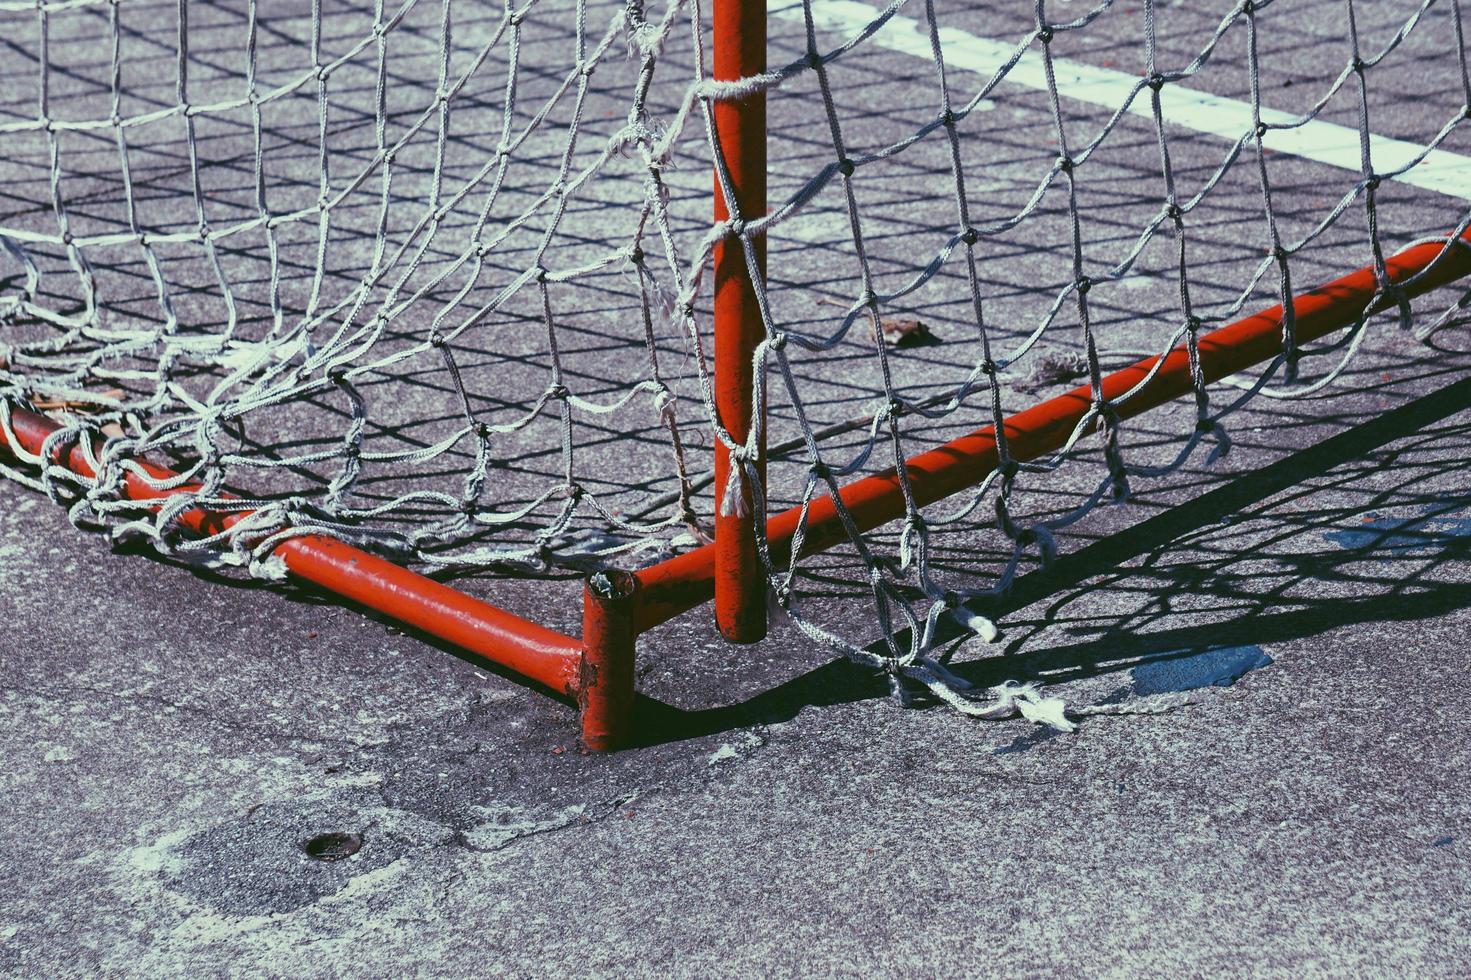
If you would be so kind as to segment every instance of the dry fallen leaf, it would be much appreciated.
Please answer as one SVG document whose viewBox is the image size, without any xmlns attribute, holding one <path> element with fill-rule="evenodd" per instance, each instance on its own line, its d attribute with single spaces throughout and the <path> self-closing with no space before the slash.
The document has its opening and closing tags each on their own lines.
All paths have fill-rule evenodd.
<svg viewBox="0 0 1471 980">
<path fill-rule="evenodd" d="M 885 341 L 888 346 L 903 349 L 938 345 L 942 342 L 934 335 L 923 321 L 916 319 L 883 318 L 880 322 Z"/>
<path fill-rule="evenodd" d="M 941 341 L 923 320 L 897 317 L 882 317 L 879 321 L 885 343 L 890 347 L 905 349 L 938 345 Z M 851 305 L 826 297 L 818 297 L 819 302 L 849 310 Z"/>
<path fill-rule="evenodd" d="M 1053 385 L 1072 382 L 1088 376 L 1088 363 L 1086 357 L 1079 352 L 1064 350 L 1052 350 L 1041 353 L 1040 357 L 1035 361 L 1029 374 L 1014 384 L 1018 389 L 1027 392 L 1034 392 Z"/>
</svg>

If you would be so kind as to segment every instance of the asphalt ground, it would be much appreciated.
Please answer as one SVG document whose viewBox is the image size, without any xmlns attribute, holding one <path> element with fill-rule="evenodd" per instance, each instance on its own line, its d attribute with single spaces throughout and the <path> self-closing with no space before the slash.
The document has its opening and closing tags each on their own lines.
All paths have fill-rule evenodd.
<svg viewBox="0 0 1471 980">
<path fill-rule="evenodd" d="M 217 575 L 76 530 L 40 494 L 0 484 L 1 725 L 0 967 L 17 975 L 1139 975 L 1461 975 L 1469 966 L 1465 682 L 1471 345 L 1457 324 L 1421 345 L 1388 318 L 1374 321 L 1363 352 L 1322 398 L 1255 402 L 1231 419 L 1232 453 L 1208 465 L 1203 454 L 1068 529 L 1053 567 L 1026 565 L 1010 598 L 992 604 L 1004 630 L 996 645 L 960 644 L 956 669 L 980 685 L 1033 681 L 1072 705 L 1113 707 L 1067 736 L 1020 720 L 981 724 L 940 708 L 900 709 L 874 675 L 811 645 L 784 621 L 755 649 L 724 647 L 701 611 L 661 627 L 640 641 L 640 745 L 605 759 L 577 751 L 573 709 L 470 659 L 319 595 Z M 944 142 L 924 140 L 855 179 L 881 292 L 921 270 L 954 228 L 953 179 Z M 772 236 L 774 303 L 791 329 L 830 334 L 857 293 L 848 217 L 831 187 Z M 1002 86 L 962 126 L 977 209 L 993 218 L 1020 206 L 1057 153 L 1045 92 Z M 1161 204 L 1156 146 L 1149 120 L 1127 116 L 1078 176 L 1091 272 L 1107 271 Z M 1066 208 L 1052 196 L 1038 214 L 987 243 L 982 272 L 991 326 L 1006 346 L 1026 338 L 1072 271 Z M 647 375 L 635 296 L 616 274 L 577 283 L 555 297 L 573 389 L 601 399 Z M 1248 159 L 1230 168 L 1193 218 L 1191 285 L 1209 316 L 1231 306 L 1264 253 L 1262 196 Z M 1370 74 L 1376 132 L 1407 139 L 1435 131 L 1462 99 L 1445 9 Z M 832 69 L 854 156 L 909 132 L 934 101 L 933 65 L 877 44 Z M 1274 107 L 1301 112 L 1343 60 L 1340 5 L 1269 6 L 1262 14 L 1263 88 Z M 963 270 L 952 264 L 892 312 L 924 320 L 939 341 L 892 358 L 898 388 L 914 398 L 954 388 L 976 363 Z M 463 335 L 460 371 L 478 411 L 513 418 L 546 382 L 547 352 L 518 309 Z M 1110 366 L 1168 339 L 1180 304 L 1169 242 L 1158 242 L 1125 277 L 1095 289 L 1095 323 Z M 579 470 L 618 503 L 672 485 L 656 412 L 635 404 L 623 419 L 580 419 Z M 425 446 L 456 425 L 456 393 L 435 361 L 363 376 L 373 413 L 367 439 L 379 448 Z M 831 424 L 871 408 L 878 382 L 872 349 L 855 333 L 830 350 L 793 357 L 812 419 Z M 772 96 L 772 200 L 791 193 L 835 153 L 809 78 Z M 106 107 L 105 24 L 85 9 L 53 19 L 55 101 L 84 117 Z M 114 144 L 64 135 L 65 191 L 80 235 L 120 223 Z M 862 643 L 878 639 L 859 561 L 842 551 L 806 570 L 804 609 Z M 1289 238 L 1303 234 L 1356 180 L 1354 172 L 1275 153 L 1276 205 Z M 172 228 L 192 221 L 179 134 L 160 125 L 135 148 L 149 221 Z M 0 226 L 55 230 L 44 138 L 11 138 Z M 574 579 L 456 575 L 456 585 L 550 626 L 575 632 Z M 213 220 L 250 211 L 245 116 L 202 121 Z M 316 94 L 308 91 L 269 126 L 278 193 L 315 199 Z M 173 104 L 169 6 L 123 7 L 144 72 L 127 86 L 142 105 Z M 248 438 L 296 451 L 341 440 L 342 407 L 310 398 L 252 416 Z M 1056 42 L 1060 57 L 1139 71 L 1139 10 L 1120 6 Z M 1454 227 L 1465 200 L 1386 182 L 1380 224 L 1389 247 Z M 146 264 L 124 250 L 94 257 L 110 324 L 158 319 Z M 192 83 L 209 91 L 238 77 L 239 11 L 199 8 Z M 507 500 L 529 499 L 561 474 L 554 433 L 538 421 L 505 442 Z M 582 257 L 627 236 L 628 183 L 607 179 L 587 194 L 565 254 Z M 1304 286 L 1365 264 L 1368 239 L 1360 203 L 1293 263 Z M 1077 504 L 1103 472 L 1091 447 L 1054 473 L 1022 479 L 1020 513 L 1051 516 Z M 984 584 L 1007 555 L 982 511 L 936 545 L 945 575 Z M 413 10 L 392 91 L 407 113 L 431 91 L 439 10 Z M 526 87 L 556 86 L 568 57 L 566 12 L 548 6 L 527 19 Z M 371 76 L 343 69 L 334 144 L 345 161 L 371 158 Z M 7 13 L 6 119 L 34 113 L 34 14 Z M 166 262 L 182 320 L 207 334 L 222 318 L 208 270 L 183 248 Z M 462 181 L 491 148 L 499 88 L 470 89 L 449 157 Z M 470 454 L 460 446 L 431 468 L 385 466 L 362 479 L 361 500 L 386 500 L 406 486 L 460 487 Z M 657 335 L 699 471 L 709 466 L 689 351 L 673 330 Z M 248 334 L 271 327 L 261 241 L 226 254 Z M 709 182 L 696 137 L 670 178 L 684 243 L 702 233 Z M 1185 404 L 1142 418 L 1124 433 L 1134 460 L 1168 459 L 1195 421 Z M 1227 7 L 1160 9 L 1161 60 L 1186 62 Z M 283 226 L 285 308 L 308 304 L 315 223 Z M 945 21 L 982 37 L 1022 38 L 1029 9 L 939 7 Z M 262 73 L 298 66 L 309 20 L 293 8 L 273 13 Z M 1230 144 L 1171 129 L 1182 184 L 1202 187 Z M 556 174 L 556 129 L 529 145 L 506 193 L 525 201 Z M 1241 30 L 1233 31 L 1197 85 L 1224 98 L 1246 94 Z M 319 488 L 332 472 L 304 466 L 230 473 L 261 493 Z M 343 234 L 327 302 L 352 288 L 372 241 Z M 406 151 L 398 189 L 412 217 L 432 172 L 421 145 Z M 1384 43 L 1413 7 L 1356 5 L 1365 38 Z M 591 133 L 620 126 L 627 88 L 611 82 L 592 96 Z M 917 448 L 976 425 L 975 406 L 906 434 Z M 44 263 L 43 293 L 65 310 L 76 290 L 59 253 Z M 370 16 L 329 9 L 326 47 L 361 35 Z M 412 311 L 385 350 L 420 344 L 430 317 Z M 514 240 L 484 287 L 519 272 L 532 245 Z M 472 49 L 494 16 L 457 14 L 456 43 Z M 1065 101 L 1067 125 L 1096 131 L 1108 109 Z M 1079 348 L 1075 321 L 1049 326 L 1041 351 Z M 773 30 L 773 64 L 802 55 L 799 30 Z M 374 219 L 372 187 L 339 213 L 349 229 Z M 795 434 L 790 399 L 773 398 L 773 440 Z M 52 327 L 18 321 L 0 337 L 35 340 Z M 1421 323 L 1456 298 L 1444 293 L 1416 305 Z M 1325 116 L 1353 126 L 1354 100 L 1339 98 Z M 1247 311 L 1272 303 L 1270 276 L 1249 293 Z M 1006 390 L 1012 407 L 1063 389 Z M 972 93 L 982 80 L 952 67 L 952 85 Z M 776 499 L 801 492 L 796 463 Z M 683 91 L 655 89 L 664 111 Z"/>
</svg>

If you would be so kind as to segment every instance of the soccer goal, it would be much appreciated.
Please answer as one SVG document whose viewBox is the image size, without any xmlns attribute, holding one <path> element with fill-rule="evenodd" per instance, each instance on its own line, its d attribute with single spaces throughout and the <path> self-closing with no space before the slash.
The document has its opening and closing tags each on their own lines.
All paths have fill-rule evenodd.
<svg viewBox="0 0 1471 980">
<path fill-rule="evenodd" d="M 983 717 L 1036 712 L 1030 689 L 972 690 L 948 667 L 938 643 L 957 628 L 994 638 L 996 609 L 1018 575 L 1067 547 L 1068 529 L 1147 483 L 1226 452 L 1233 414 L 1265 398 L 1329 405 L 1383 336 L 1427 336 L 1460 322 L 1471 293 L 1443 289 L 1471 271 L 1471 81 L 1459 0 L 1184 3 L 955 0 L 526 0 L 497 6 L 452 0 L 249 0 L 231 5 L 125 0 L 0 0 L 6 51 L 0 70 L 0 442 L 10 453 L 2 472 L 66 505 L 74 522 L 213 569 L 307 582 L 475 653 L 578 703 L 587 746 L 613 749 L 631 736 L 637 637 L 707 604 L 727 640 L 756 643 L 779 616 L 808 638 L 889 673 L 894 685 Z M 582 597 L 580 625 L 562 600 L 570 584 Z"/>
</svg>

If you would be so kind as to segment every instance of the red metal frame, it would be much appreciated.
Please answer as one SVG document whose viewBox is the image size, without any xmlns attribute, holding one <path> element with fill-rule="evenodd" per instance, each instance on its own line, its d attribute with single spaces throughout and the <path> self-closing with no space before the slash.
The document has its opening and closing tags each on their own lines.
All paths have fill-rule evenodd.
<svg viewBox="0 0 1471 980">
<path fill-rule="evenodd" d="M 294 576 L 493 661 L 560 694 L 583 700 L 584 660 L 603 658 L 602 650 L 589 655 L 581 642 L 516 616 L 407 569 L 324 535 L 307 535 L 286 539 L 274 551 Z M 11 422 L 18 446 L 11 446 L 0 428 L 0 447 L 37 456 L 43 452 L 45 440 L 61 427 L 51 419 L 22 409 L 12 409 Z M 177 523 L 186 531 L 203 536 L 218 534 L 248 516 L 248 512 L 216 513 L 193 507 L 180 513 Z M 159 499 L 198 488 L 196 484 L 159 492 L 141 475 L 130 472 L 124 478 L 123 492 L 131 500 Z M 54 449 L 51 460 L 84 477 L 92 478 L 96 474 L 80 444 L 74 442 Z M 140 460 L 140 466 L 157 482 L 175 477 L 171 470 Z M 618 724 L 594 717 L 603 702 L 590 698 L 595 713 L 590 723 L 596 728 L 616 728 Z"/>
<path fill-rule="evenodd" d="M 999 465 L 994 426 L 986 426 L 906 461 L 907 476 L 917 504 L 926 505 L 979 484 Z M 636 630 L 644 632 L 711 598 L 714 592 L 712 546 L 707 545 L 638 572 L 640 583 Z M 1280 354 L 1284 308 L 1279 305 L 1202 335 L 1197 345 L 1205 379 L 1211 383 Z M 1082 386 L 1006 418 L 1005 430 L 1011 455 L 1024 462 L 1060 449 L 1093 405 L 1091 388 Z M 1354 323 L 1377 292 L 1374 269 L 1367 267 L 1294 297 L 1298 342 L 1308 343 Z M 1397 284 L 1425 272 L 1402 292 L 1410 299 L 1471 274 L 1471 248 L 1445 250 L 1441 244 L 1429 243 L 1411 247 L 1386 260 L 1390 281 Z M 896 470 L 891 469 L 844 486 L 839 495 L 859 531 L 867 531 L 904 516 L 904 503 Z M 1188 352 L 1183 344 L 1168 352 L 1148 385 L 1114 408 L 1121 419 L 1133 417 L 1192 392 Z M 803 555 L 820 553 L 847 539 L 831 496 L 813 500 L 806 516 Z M 766 528 L 771 560 L 779 565 L 789 561 L 791 542 L 802 518 L 799 506 L 772 517 Z M 1140 384 L 1161 358 L 1156 355 L 1104 377 L 1103 396 L 1111 401 Z M 1393 301 L 1382 297 L 1371 312 L 1383 311 Z M 1471 229 L 1461 239 L 1471 244 Z"/>
<path fill-rule="evenodd" d="M 748 440 L 752 425 L 753 357 L 766 333 L 740 238 L 728 235 L 714 249 L 714 402 L 721 424 L 734 440 Z M 747 480 L 741 509 L 728 515 L 716 508 L 714 604 L 717 627 L 727 640 L 742 643 L 758 642 L 766 635 L 766 587 L 755 538 L 756 509 Z M 749 221 L 766 215 L 766 99 L 763 91 L 740 100 L 716 102 L 713 112 L 715 131 L 741 219 Z M 766 0 L 713 0 L 713 78 L 728 82 L 766 72 Z M 717 441 L 714 463 L 716 501 L 724 501 L 730 473 L 729 448 Z M 714 181 L 714 217 L 718 223 L 731 216 L 718 171 Z M 763 236 L 753 243 L 764 280 L 766 243 Z M 764 488 L 765 478 L 764 437 L 755 461 Z"/>
<path fill-rule="evenodd" d="M 284 541 L 275 549 L 292 575 L 470 651 L 578 702 L 585 745 L 599 752 L 627 744 L 632 728 L 636 636 L 717 596 L 721 545 L 707 545 L 635 573 L 610 572 L 591 575 L 585 590 L 583 639 L 570 638 L 331 538 L 307 534 Z M 916 500 L 924 505 L 978 484 L 998 465 L 993 427 L 987 426 L 908 460 L 905 466 Z M 1281 351 L 1282 307 L 1278 305 L 1200 337 L 1200 363 L 1207 379 L 1214 381 L 1276 356 Z M 1086 385 L 1007 418 L 1005 426 L 1012 455 L 1029 460 L 1059 449 L 1092 406 L 1091 392 Z M 1368 267 L 1294 298 L 1298 340 L 1306 343 L 1354 323 L 1375 295 L 1377 279 Z M 1445 250 L 1437 243 L 1409 247 L 1386 261 L 1391 282 L 1421 276 L 1402 290 L 1409 299 L 1471 274 L 1471 248 Z M 896 474 L 891 470 L 846 485 L 840 496 L 859 528 L 866 531 L 903 516 L 904 506 Z M 1170 351 L 1149 383 L 1116 409 L 1121 417 L 1132 417 L 1192 391 L 1187 353 L 1183 346 Z M 816 554 L 846 538 L 831 497 L 814 501 L 807 515 L 803 554 Z M 38 456 L 57 423 L 19 408 L 11 414 L 18 448 L 0 430 L 0 446 Z M 801 516 L 797 507 L 769 519 L 766 532 L 774 562 L 786 562 Z M 220 514 L 191 508 L 178 516 L 181 527 L 201 535 L 215 534 L 244 518 L 244 513 Z M 1113 399 L 1137 386 L 1160 360 L 1150 357 L 1104 378 L 1104 397 Z M 95 475 L 80 445 L 57 447 L 52 460 L 88 478 Z M 193 487 L 161 492 L 130 472 L 123 488 L 130 499 L 158 499 Z M 167 469 L 142 463 L 154 480 L 171 476 Z M 1374 309 L 1384 309 L 1393 301 L 1382 297 Z M 1471 229 L 1462 238 L 1471 245 Z"/>
</svg>

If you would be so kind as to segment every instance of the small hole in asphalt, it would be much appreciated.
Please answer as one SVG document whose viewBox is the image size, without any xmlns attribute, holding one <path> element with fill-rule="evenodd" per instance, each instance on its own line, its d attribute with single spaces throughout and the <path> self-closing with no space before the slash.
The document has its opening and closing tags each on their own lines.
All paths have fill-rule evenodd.
<svg viewBox="0 0 1471 980">
<path fill-rule="evenodd" d="M 344 859 L 358 852 L 362 844 L 362 838 L 360 834 L 341 832 L 332 832 L 316 836 L 302 843 L 302 848 L 308 856 L 319 861 L 332 862 Z"/>
</svg>

